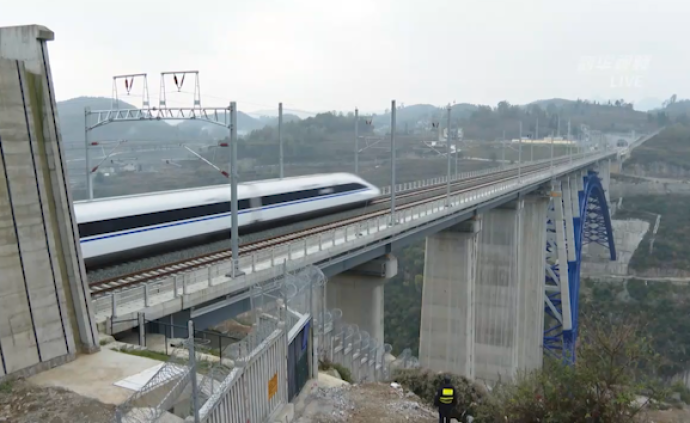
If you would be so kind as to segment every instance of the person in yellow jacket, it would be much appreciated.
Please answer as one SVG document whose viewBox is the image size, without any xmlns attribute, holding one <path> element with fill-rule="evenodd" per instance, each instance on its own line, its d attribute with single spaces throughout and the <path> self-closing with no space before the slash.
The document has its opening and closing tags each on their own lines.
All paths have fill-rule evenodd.
<svg viewBox="0 0 690 423">
<path fill-rule="evenodd" d="M 438 390 L 434 400 L 434 405 L 438 408 L 439 414 L 439 423 L 451 423 L 452 412 L 457 402 L 457 392 L 455 388 L 452 384 L 449 376 L 445 375 L 443 381 L 442 385 Z"/>
</svg>

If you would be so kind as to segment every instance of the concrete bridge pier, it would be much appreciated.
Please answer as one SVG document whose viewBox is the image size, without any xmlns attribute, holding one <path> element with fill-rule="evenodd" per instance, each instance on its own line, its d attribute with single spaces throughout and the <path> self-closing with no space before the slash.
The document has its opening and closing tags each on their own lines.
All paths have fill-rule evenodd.
<svg viewBox="0 0 690 423">
<path fill-rule="evenodd" d="M 542 366 L 543 343 L 546 220 L 549 200 L 545 195 L 533 195 L 506 205 L 427 238 L 420 341 L 420 361 L 422 365 L 436 371 L 445 371 L 488 382 L 513 379 L 519 369 L 532 370 Z"/>
<path fill-rule="evenodd" d="M 368 332 L 371 337 L 383 342 L 384 338 L 384 285 L 387 280 L 397 275 L 397 259 L 392 253 L 359 266 L 353 269 L 330 278 L 327 284 L 327 309 L 338 308 L 342 310 L 344 318 L 351 324 L 357 324 L 361 330 Z"/>
<path fill-rule="evenodd" d="M 475 328 L 475 378 L 488 382 L 513 379 L 518 370 L 532 370 L 542 366 L 543 334 L 546 227 L 546 216 L 548 208 L 548 196 L 534 195 L 489 212 L 485 216 L 482 231 L 479 238 L 478 272 L 476 293 Z"/>
<path fill-rule="evenodd" d="M 428 237 L 426 243 L 424 278 L 420 332 L 419 358 L 421 366 L 437 371 L 445 371 L 474 378 L 475 342 L 475 289 L 477 270 L 478 235 L 482 228 L 481 215 L 475 218 Z"/>
<path fill-rule="evenodd" d="M 543 361 L 544 311 L 545 293 L 544 289 L 546 250 L 546 227 L 549 199 L 547 195 L 532 195 L 525 198 L 521 224 L 522 228 L 522 240 L 518 246 L 519 252 L 519 273 L 518 330 L 518 368 L 527 371 L 541 368 Z"/>
<path fill-rule="evenodd" d="M 495 382 L 499 380 L 511 380 L 518 370 L 518 352 L 520 281 L 520 265 L 519 246 L 523 239 L 521 220 L 524 202 L 520 200 L 492 210 L 485 214 L 483 229 L 479 237 L 478 271 L 477 275 L 475 321 L 476 326 L 475 333 L 475 377 L 486 382 Z"/>
</svg>

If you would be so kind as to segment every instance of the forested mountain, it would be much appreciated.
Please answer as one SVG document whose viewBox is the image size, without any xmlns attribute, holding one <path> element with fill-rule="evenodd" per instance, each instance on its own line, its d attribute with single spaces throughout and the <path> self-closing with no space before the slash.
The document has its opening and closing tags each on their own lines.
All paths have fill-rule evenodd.
<svg viewBox="0 0 690 423">
<path fill-rule="evenodd" d="M 644 131 L 659 124 L 667 117 L 633 111 L 632 104 L 619 100 L 606 105 L 580 100 L 550 99 L 536 101 L 524 106 L 513 105 L 506 101 L 499 102 L 495 107 L 462 103 L 453 105 L 451 112 L 452 125 L 463 129 L 465 139 L 482 140 L 494 140 L 504 137 L 513 138 L 519 136 L 519 123 L 523 123 L 523 136 L 537 136 L 537 120 L 539 120 L 539 135 L 567 134 L 567 122 L 571 121 L 571 134 L 578 136 L 581 124 L 587 125 L 590 129 L 606 131 Z M 171 125 L 165 122 L 133 122 L 108 124 L 91 131 L 89 136 L 94 140 L 116 140 L 123 139 L 162 142 L 173 142 L 177 140 L 187 140 L 201 141 L 225 138 L 228 130 L 221 126 L 199 121 L 184 121 L 176 125 Z M 84 108 L 89 107 L 92 111 L 111 109 L 112 100 L 101 97 L 80 97 L 57 103 L 63 139 L 68 146 L 82 147 L 84 140 Z M 445 128 L 446 108 L 426 104 L 398 105 L 396 117 L 399 133 L 414 133 L 429 132 L 434 122 Z M 333 130 L 338 133 L 338 128 L 330 128 L 328 124 L 336 122 L 323 117 L 330 115 L 351 119 L 351 115 L 334 112 L 328 112 L 302 120 L 296 115 L 285 113 L 283 121 L 292 136 L 299 136 L 297 128 L 310 128 L 319 127 L 326 132 Z M 277 118 L 273 116 L 252 117 L 240 111 L 238 115 L 238 133 L 244 134 L 277 124 Z M 383 114 L 371 116 L 371 125 L 366 125 L 363 120 L 360 129 L 365 132 L 371 127 L 380 133 L 388 132 L 390 125 L 390 109 Z M 684 102 L 680 101 L 668 107 L 668 115 L 684 114 Z M 268 133 L 259 131 L 247 138 L 256 141 L 265 139 Z M 135 109 L 134 105 L 118 100 L 117 107 L 121 109 Z M 297 124 L 288 129 L 287 124 Z M 312 132 L 309 137 L 317 136 Z"/>
<path fill-rule="evenodd" d="M 610 132 L 645 131 L 659 124 L 655 117 L 649 118 L 647 113 L 634 110 L 633 105 L 622 100 L 618 100 L 601 103 L 584 100 L 569 100 L 556 98 L 536 101 L 525 105 L 514 105 L 506 101 L 501 101 L 494 107 L 486 105 L 456 104 L 451 107 L 451 126 L 463 128 L 464 139 L 479 140 L 492 140 L 501 139 L 505 133 L 505 138 L 516 138 L 520 135 L 519 128 L 522 121 L 523 136 L 540 137 L 547 135 L 567 135 L 567 127 L 569 120 L 571 125 L 571 136 L 579 137 L 581 125 L 586 125 L 589 129 Z M 400 105 L 396 114 L 398 131 L 419 129 L 431 127 L 431 123 L 440 123 L 441 127 L 446 127 L 446 109 L 429 105 L 418 105 L 408 106 Z M 374 117 L 374 123 L 379 127 L 388 130 L 391 118 L 389 110 L 385 114 Z"/>
</svg>

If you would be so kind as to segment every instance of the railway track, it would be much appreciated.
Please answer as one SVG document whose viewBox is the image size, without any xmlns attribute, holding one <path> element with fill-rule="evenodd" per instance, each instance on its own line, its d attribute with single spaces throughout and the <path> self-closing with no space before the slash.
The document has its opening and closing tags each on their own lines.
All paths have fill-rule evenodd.
<svg viewBox="0 0 690 423">
<path fill-rule="evenodd" d="M 230 259 L 233 255 L 230 249 L 220 251 L 169 263 L 96 282 L 90 284 L 92 295 L 98 296 L 125 288 L 129 288 L 185 271 Z M 389 209 L 382 209 L 296 231 L 288 234 L 244 244 L 239 247 L 239 254 L 244 255 L 302 238 L 315 235 L 389 213 Z M 511 179 L 517 174 L 517 170 L 507 170 L 468 180 L 461 180 L 451 184 L 451 194 L 457 194 Z M 442 190 L 447 186 L 443 184 L 431 186 L 416 191 L 398 194 L 395 198 L 404 198 Z M 398 206 L 397 210 L 402 210 L 445 197 L 445 193 L 413 201 Z M 546 169 L 550 164 L 523 166 L 522 171 L 525 176 Z M 389 196 L 385 195 L 375 199 L 374 203 L 385 203 L 389 201 Z M 555 160 L 553 164 L 562 163 L 563 160 Z"/>
</svg>

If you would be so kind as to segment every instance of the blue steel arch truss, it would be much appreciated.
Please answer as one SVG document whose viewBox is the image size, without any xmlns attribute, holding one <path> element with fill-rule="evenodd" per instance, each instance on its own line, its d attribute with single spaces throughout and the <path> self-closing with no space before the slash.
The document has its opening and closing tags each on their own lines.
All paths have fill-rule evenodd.
<svg viewBox="0 0 690 423">
<path fill-rule="evenodd" d="M 572 363 L 575 359 L 575 348 L 578 332 L 579 294 L 582 246 L 589 244 L 599 244 L 609 250 L 611 260 L 617 259 L 610 215 L 603 185 L 597 171 L 588 171 L 586 175 L 569 178 L 555 183 L 552 191 L 547 220 L 545 300 L 545 315 L 547 316 L 544 334 L 544 351 Z"/>
</svg>

